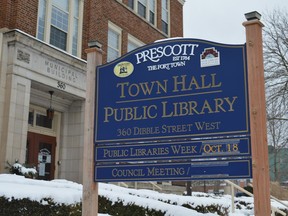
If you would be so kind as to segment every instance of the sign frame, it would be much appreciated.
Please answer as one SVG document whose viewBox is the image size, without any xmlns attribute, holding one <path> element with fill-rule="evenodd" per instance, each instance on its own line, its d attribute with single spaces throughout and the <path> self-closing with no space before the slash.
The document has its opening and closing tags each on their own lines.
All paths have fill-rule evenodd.
<svg viewBox="0 0 288 216">
<path fill-rule="evenodd" d="M 231 138 L 211 140 L 210 139 L 200 140 L 175 142 L 175 141 L 160 143 L 145 143 L 129 144 L 107 145 L 99 145 L 95 146 L 95 162 L 100 163 L 122 162 L 158 160 L 168 160 L 191 159 L 200 159 L 226 157 L 246 157 L 251 156 L 251 150 L 250 137 L 241 137 L 239 138 Z"/>
<path fill-rule="evenodd" d="M 114 182 L 137 181 L 163 181 L 168 180 L 172 181 L 177 180 L 185 181 L 196 180 L 206 180 L 229 179 L 243 179 L 252 178 L 252 161 L 249 157 L 244 159 L 222 160 L 190 161 L 182 162 L 150 163 L 119 164 L 113 164 L 107 165 L 99 164 L 95 166 L 94 179 L 97 182 Z M 235 174 L 235 172 L 239 172 L 239 169 L 243 173 L 239 174 Z"/>
<path fill-rule="evenodd" d="M 245 44 L 236 45 L 222 44 L 214 42 L 196 39 L 175 39 L 154 43 L 137 49 L 112 62 L 96 67 L 96 94 L 94 142 L 98 144 L 107 144 L 123 142 L 128 143 L 156 140 L 226 136 L 249 135 L 250 131 L 248 102 L 246 48 Z M 171 56 L 160 59 L 147 58 L 139 60 L 141 53 L 152 52 L 169 47 L 188 47 L 190 44 L 193 49 L 193 55 L 183 55 Z M 188 91 L 189 87 L 183 87 L 183 82 L 189 82 L 194 88 L 192 93 Z M 197 78 L 189 72 L 191 77 L 186 79 L 188 73 L 185 69 L 189 67 L 193 74 L 198 73 Z M 145 89 L 147 95 L 138 96 L 141 87 Z M 164 65 L 169 65 L 169 77 L 164 69 L 160 69 Z M 157 91 L 153 93 L 147 93 L 147 91 L 153 91 L 151 86 L 157 85 Z M 127 75 L 120 75 L 124 64 Z M 212 60 L 206 56 L 219 55 Z M 229 79 L 234 79 L 234 83 L 230 83 Z M 226 116 L 219 118 L 220 114 Z M 215 105 L 213 110 L 211 103 Z M 232 124 L 238 120 L 238 124 Z M 218 95 L 223 93 L 222 98 Z M 181 64 L 179 60 L 184 59 Z M 203 98 L 204 94 L 208 99 Z M 147 78 L 147 74 L 152 77 Z"/>
</svg>

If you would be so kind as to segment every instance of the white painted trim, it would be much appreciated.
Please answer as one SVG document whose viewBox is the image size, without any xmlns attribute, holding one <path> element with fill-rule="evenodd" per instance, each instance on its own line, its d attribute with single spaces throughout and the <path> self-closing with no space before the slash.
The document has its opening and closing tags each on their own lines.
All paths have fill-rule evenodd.
<svg viewBox="0 0 288 216">
<path fill-rule="evenodd" d="M 128 34 L 127 49 L 127 53 L 129 51 L 128 48 L 129 42 L 130 42 L 138 46 L 139 47 L 143 46 L 146 44 L 144 43 L 135 37 L 130 34 Z"/>
<path fill-rule="evenodd" d="M 110 29 L 115 32 L 115 33 L 119 35 L 118 53 L 118 57 L 120 57 L 122 53 L 121 46 L 122 48 L 122 29 L 110 21 L 108 21 L 108 30 L 109 32 L 109 28 Z M 108 32 L 107 33 L 107 50 L 109 46 L 109 43 Z M 108 56 L 108 49 L 107 51 L 107 58 Z"/>
<path fill-rule="evenodd" d="M 73 15 L 74 1 L 72 0 L 70 0 L 68 4 L 68 23 L 67 40 L 66 44 L 67 50 L 65 50 L 69 53 L 72 53 L 73 34 L 74 24 L 74 13 Z"/>
<path fill-rule="evenodd" d="M 46 3 L 46 7 L 45 5 L 46 11 L 45 21 L 44 34 L 44 42 L 51 44 L 50 43 L 50 29 L 51 21 L 52 9 L 52 5 L 51 0 L 47 0 Z"/>
<path fill-rule="evenodd" d="M 170 36 L 171 34 L 171 11 L 170 0 L 167 0 L 168 5 L 166 6 L 168 6 L 167 10 L 168 14 L 168 24 L 167 22 L 168 26 L 168 30 L 167 35 Z M 162 16 L 163 18 L 162 9 L 163 9 L 162 0 L 161 1 L 161 24 L 160 28 L 162 32 L 166 35 L 167 34 L 163 31 L 162 30 L 162 19 L 163 21 Z"/>
<path fill-rule="evenodd" d="M 77 52 L 77 57 L 81 58 L 82 52 L 82 41 L 83 27 L 83 23 L 84 7 L 84 0 L 79 0 L 79 11 L 78 28 L 78 40 L 77 45 L 78 43 Z"/>
</svg>

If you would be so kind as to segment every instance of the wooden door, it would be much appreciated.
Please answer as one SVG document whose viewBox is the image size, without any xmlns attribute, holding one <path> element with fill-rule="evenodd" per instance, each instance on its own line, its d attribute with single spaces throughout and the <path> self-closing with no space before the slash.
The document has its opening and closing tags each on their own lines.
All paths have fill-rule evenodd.
<svg viewBox="0 0 288 216">
<path fill-rule="evenodd" d="M 54 179 L 55 163 L 56 137 L 49 136 L 30 132 L 28 132 L 27 141 L 27 163 L 36 167 L 38 174 L 37 180 L 38 179 L 46 180 L 50 180 Z"/>
</svg>

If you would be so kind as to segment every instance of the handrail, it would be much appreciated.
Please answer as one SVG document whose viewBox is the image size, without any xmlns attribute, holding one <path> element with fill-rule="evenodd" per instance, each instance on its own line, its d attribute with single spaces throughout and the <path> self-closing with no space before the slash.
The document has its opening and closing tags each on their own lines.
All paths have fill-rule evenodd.
<svg viewBox="0 0 288 216">
<path fill-rule="evenodd" d="M 271 195 L 270 196 L 271 198 L 280 203 L 286 207 L 288 208 L 288 204 L 287 204 L 275 197 Z M 253 187 L 254 186 L 250 183 L 249 182 L 249 186 Z"/>
<path fill-rule="evenodd" d="M 150 182 L 146 182 L 152 185 L 153 187 L 153 191 L 155 186 L 158 190 L 162 191 L 163 190 L 160 186 L 153 182 L 149 181 Z M 129 188 L 129 185 L 123 182 L 118 182 L 119 187 L 120 186 L 123 185 L 124 187 Z M 137 188 L 138 190 L 138 185 L 136 181 L 134 186 L 136 190 Z"/>
<path fill-rule="evenodd" d="M 153 185 L 153 189 L 154 191 L 154 186 L 160 190 L 162 191 L 162 188 L 158 185 L 153 182 L 149 181 L 149 183 Z"/>
<path fill-rule="evenodd" d="M 129 187 L 126 183 L 122 182 L 118 182 L 119 187 L 120 186 L 123 185 L 124 187 L 129 188 Z"/>
<path fill-rule="evenodd" d="M 234 183 L 228 180 L 224 180 L 225 182 L 231 185 L 239 190 L 244 193 L 252 197 L 253 197 L 253 194 L 246 190 Z"/>
<path fill-rule="evenodd" d="M 253 197 L 253 194 L 246 190 L 242 188 L 236 184 L 228 180 L 225 180 L 226 183 L 230 184 L 231 188 L 236 188 L 242 192 L 252 197 Z M 271 209 L 272 210 L 272 214 L 270 215 L 274 216 L 276 212 L 282 214 L 280 215 L 286 216 L 286 213 L 279 209 L 272 206 Z M 233 193 L 231 194 L 232 198 L 231 200 L 232 204 L 232 213 L 236 212 L 235 211 L 234 202 L 234 189 L 232 189 Z M 274 197 L 270 195 L 270 199 L 271 198 L 287 207 L 288 207 L 288 206 L 281 201 Z M 252 187 L 254 186 L 252 185 L 251 185 Z"/>
</svg>

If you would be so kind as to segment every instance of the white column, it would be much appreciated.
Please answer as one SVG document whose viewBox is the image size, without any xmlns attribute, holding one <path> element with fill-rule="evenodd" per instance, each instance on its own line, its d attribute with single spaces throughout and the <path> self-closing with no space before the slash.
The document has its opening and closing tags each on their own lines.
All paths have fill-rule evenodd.
<svg viewBox="0 0 288 216">
<path fill-rule="evenodd" d="M 26 149 L 27 137 L 29 108 L 30 98 L 31 81 L 16 75 L 11 74 L 7 74 L 6 79 L 6 86 L 5 90 L 4 101 L 2 113 L 2 119 L 1 144 L 0 155 L 1 161 L 1 172 L 6 162 L 13 163 L 17 160 L 21 163 L 25 163 Z"/>
</svg>

